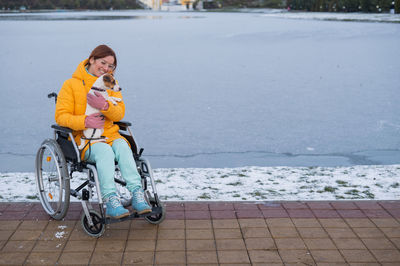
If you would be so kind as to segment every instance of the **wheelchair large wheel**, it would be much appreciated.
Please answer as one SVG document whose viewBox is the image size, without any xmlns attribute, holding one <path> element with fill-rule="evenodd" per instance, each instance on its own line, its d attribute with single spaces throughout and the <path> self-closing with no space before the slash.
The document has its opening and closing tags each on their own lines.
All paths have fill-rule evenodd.
<svg viewBox="0 0 400 266">
<path fill-rule="evenodd" d="M 36 156 L 36 181 L 39 198 L 44 209 L 51 217 L 57 220 L 64 218 L 68 210 L 70 201 L 70 182 L 66 160 L 57 142 L 53 139 L 46 139 L 41 145 Z"/>
<path fill-rule="evenodd" d="M 89 225 L 88 219 L 84 212 L 81 218 L 81 222 L 83 230 L 89 235 L 93 237 L 99 237 L 103 234 L 105 230 L 105 226 L 102 222 L 102 220 L 101 215 L 97 212 L 93 210 L 89 210 L 89 214 L 92 220 L 93 224 L 94 225 Z"/>
</svg>

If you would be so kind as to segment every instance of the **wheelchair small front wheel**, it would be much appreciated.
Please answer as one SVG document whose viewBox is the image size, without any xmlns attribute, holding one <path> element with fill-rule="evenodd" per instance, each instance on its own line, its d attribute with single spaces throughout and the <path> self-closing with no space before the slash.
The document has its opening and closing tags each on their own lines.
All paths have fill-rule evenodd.
<svg viewBox="0 0 400 266">
<path fill-rule="evenodd" d="M 36 181 L 39 198 L 44 209 L 51 217 L 57 220 L 64 218 L 68 210 L 70 201 L 70 182 L 67 164 L 63 153 L 57 142 L 53 139 L 46 139 L 41 145 L 36 156 Z"/>
<path fill-rule="evenodd" d="M 105 225 L 102 221 L 102 219 L 101 215 L 97 212 L 93 210 L 89 210 L 89 214 L 93 224 L 91 225 L 88 220 L 84 212 L 81 218 L 81 223 L 83 230 L 90 236 L 95 237 L 99 237 L 104 234 L 105 229 Z"/>
<path fill-rule="evenodd" d="M 159 201 L 157 201 L 152 198 L 149 199 L 147 196 L 148 199 L 147 200 L 150 204 L 153 207 L 157 207 L 161 208 L 161 212 L 153 215 L 145 216 L 144 219 L 148 222 L 152 224 L 159 224 L 165 219 L 166 215 L 166 210 L 164 204 Z"/>
</svg>

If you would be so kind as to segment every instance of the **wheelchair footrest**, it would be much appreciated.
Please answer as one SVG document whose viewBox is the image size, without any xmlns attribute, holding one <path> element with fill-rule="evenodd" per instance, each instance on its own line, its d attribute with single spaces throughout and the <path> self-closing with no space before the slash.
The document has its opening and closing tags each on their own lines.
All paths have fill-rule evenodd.
<svg viewBox="0 0 400 266">
<path fill-rule="evenodd" d="M 110 224 L 115 223 L 137 218 L 141 218 L 149 216 L 157 215 L 162 213 L 162 207 L 153 207 L 152 210 L 152 212 L 143 214 L 139 214 L 136 212 L 131 213 L 129 216 L 123 218 L 117 219 L 108 217 L 103 219 L 102 219 L 104 224 Z"/>
</svg>

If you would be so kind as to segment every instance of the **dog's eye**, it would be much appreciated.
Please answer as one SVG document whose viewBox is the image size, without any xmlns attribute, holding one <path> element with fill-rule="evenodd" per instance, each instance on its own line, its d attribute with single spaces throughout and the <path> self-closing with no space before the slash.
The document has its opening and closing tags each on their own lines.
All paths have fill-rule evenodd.
<svg viewBox="0 0 400 266">
<path fill-rule="evenodd" d="M 103 76 L 103 81 L 107 82 L 111 82 L 112 80 L 110 76 L 106 75 Z"/>
</svg>

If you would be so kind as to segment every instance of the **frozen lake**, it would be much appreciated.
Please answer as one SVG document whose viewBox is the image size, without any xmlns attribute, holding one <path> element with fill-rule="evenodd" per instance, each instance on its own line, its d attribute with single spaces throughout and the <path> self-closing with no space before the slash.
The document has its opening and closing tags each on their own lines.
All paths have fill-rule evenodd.
<svg viewBox="0 0 400 266">
<path fill-rule="evenodd" d="M 52 135 L 50 126 L 54 121 L 54 102 L 45 97 L 49 92 L 58 91 L 64 81 L 69 78 L 80 61 L 87 57 L 92 49 L 99 44 L 108 44 L 117 52 L 118 64 L 116 75 L 122 88 L 127 110 L 125 120 L 132 121 L 136 138 L 155 168 L 186 167 L 296 166 L 344 166 L 366 164 L 394 164 L 400 162 L 400 23 L 379 23 L 307 20 L 251 13 L 177 13 L 134 11 L 117 12 L 76 12 L 0 15 L 0 58 L 3 66 L 0 72 L 2 82 L 0 104 L 2 111 L 0 131 L 0 172 L 33 172 L 35 154 L 41 142 Z"/>
</svg>

